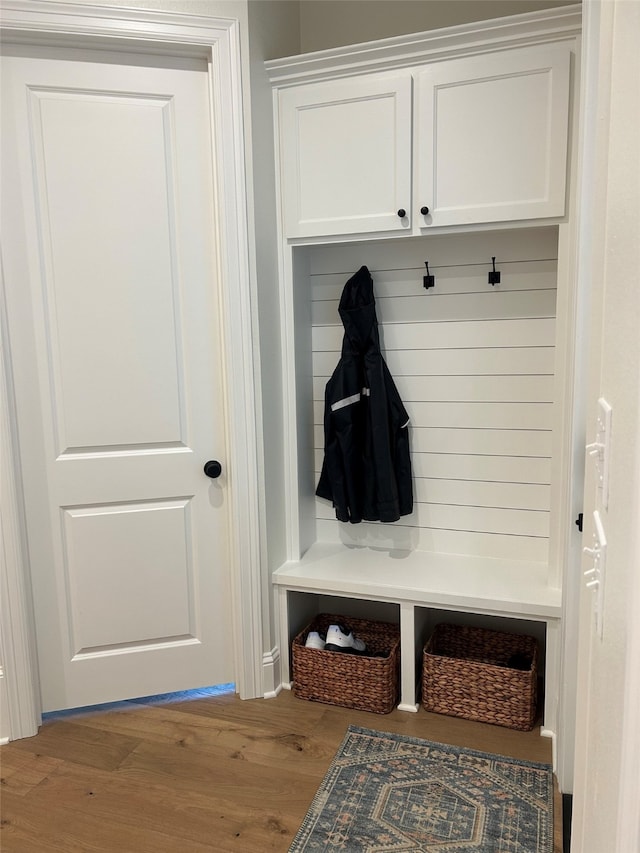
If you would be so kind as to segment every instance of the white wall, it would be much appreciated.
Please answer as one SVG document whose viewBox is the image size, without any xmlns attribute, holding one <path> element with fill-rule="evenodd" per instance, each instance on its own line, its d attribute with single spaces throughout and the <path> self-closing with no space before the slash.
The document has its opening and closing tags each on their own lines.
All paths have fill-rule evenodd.
<svg viewBox="0 0 640 853">
<path fill-rule="evenodd" d="M 454 0 L 366 0 L 300 0 L 301 51 L 307 52 L 422 31 L 533 11 L 570 4 L 574 0 Z"/>
<path fill-rule="evenodd" d="M 299 51 L 299 26 L 298 3 L 290 0 L 250 0 L 248 7 L 248 23 L 250 54 L 252 169 L 250 176 L 253 192 L 249 200 L 249 215 L 255 226 L 255 280 L 257 284 L 257 336 L 261 368 L 258 386 L 258 406 L 262 409 L 264 490 L 262 497 L 263 565 L 262 607 L 263 611 L 263 650 L 268 655 L 275 645 L 275 625 L 271 573 L 286 559 L 285 512 L 283 402 L 283 378 L 277 262 L 276 203 L 274 137 L 271 87 L 264 68 L 264 61 L 275 56 L 291 55 Z M 271 692 L 275 685 L 266 683 L 265 690 Z M 268 665 L 264 675 L 268 679 Z"/>
<path fill-rule="evenodd" d="M 146 9 L 165 12 L 174 12 L 184 14 L 199 15 L 207 17 L 224 17 L 235 18 L 246 23 L 247 17 L 247 0 L 71 0 L 80 5 L 98 5 L 106 8 L 115 7 Z"/>
<path fill-rule="evenodd" d="M 16 451 L 18 444 L 17 428 L 12 417 L 15 406 L 14 389 L 9 367 L 10 343 L 9 339 L 3 274 L 0 268 L 0 600 L 2 604 L 2 617 L 0 624 L 0 740 L 30 736 L 36 733 L 40 718 L 39 686 L 37 682 L 37 663 L 34 639 L 25 628 L 26 619 L 14 620 L 13 615 L 15 611 L 29 615 L 28 620 L 32 624 L 32 606 L 30 594 L 30 580 L 26 557 L 27 551 L 26 531 L 20 517 L 20 508 L 23 504 L 22 482 L 15 465 Z M 12 571 L 14 566 L 25 567 L 23 572 Z"/>
<path fill-rule="evenodd" d="M 587 139 L 582 213 L 586 226 L 582 234 L 580 257 L 582 284 L 591 283 L 592 324 L 590 346 L 588 440 L 594 441 L 595 401 L 602 394 L 613 407 L 610 483 L 608 509 L 597 491 L 592 463 L 588 464 L 585 492 L 585 520 L 597 508 L 601 513 L 608 542 L 604 594 L 603 635 L 601 640 L 594 629 L 592 593 L 582 587 L 580 624 L 573 829 L 572 849 L 580 853 L 636 853 L 640 848 L 640 815 L 638 799 L 640 752 L 640 641 L 637 622 L 640 608 L 640 469 L 640 240 L 640 123 L 638 107 L 640 4 L 623 0 L 585 3 L 585 57 L 588 71 L 593 74 L 593 98 L 587 105 Z M 585 544 L 590 544 L 592 524 L 585 526 Z"/>
</svg>

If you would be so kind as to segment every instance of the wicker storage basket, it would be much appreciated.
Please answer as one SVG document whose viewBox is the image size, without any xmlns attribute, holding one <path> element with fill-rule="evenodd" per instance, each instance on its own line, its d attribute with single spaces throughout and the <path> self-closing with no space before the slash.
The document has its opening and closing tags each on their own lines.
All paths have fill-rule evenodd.
<svg viewBox="0 0 640 853">
<path fill-rule="evenodd" d="M 528 731 L 533 728 L 537 707 L 537 641 L 532 637 L 470 627 L 439 624 L 424 649 L 422 688 L 423 705 L 427 711 Z"/>
<path fill-rule="evenodd" d="M 293 693 L 300 698 L 383 714 L 388 713 L 397 705 L 400 650 L 399 626 L 393 624 L 325 614 L 319 614 L 293 641 L 292 648 L 293 668 Z M 367 650 L 373 653 L 384 653 L 386 657 L 373 657 L 304 647 L 309 631 L 325 632 L 331 624 L 341 624 L 349 627 L 355 635 L 366 643 Z"/>
</svg>

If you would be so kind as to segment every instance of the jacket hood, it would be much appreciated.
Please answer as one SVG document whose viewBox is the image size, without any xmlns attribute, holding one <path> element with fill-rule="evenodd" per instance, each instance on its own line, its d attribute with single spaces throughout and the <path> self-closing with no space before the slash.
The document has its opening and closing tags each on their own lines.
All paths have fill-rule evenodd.
<svg viewBox="0 0 640 853">
<path fill-rule="evenodd" d="M 362 352 L 370 342 L 378 343 L 377 322 L 372 278 L 367 267 L 363 265 L 345 284 L 339 304 L 339 312 L 345 331 L 345 344 L 348 339 L 352 349 Z"/>
</svg>

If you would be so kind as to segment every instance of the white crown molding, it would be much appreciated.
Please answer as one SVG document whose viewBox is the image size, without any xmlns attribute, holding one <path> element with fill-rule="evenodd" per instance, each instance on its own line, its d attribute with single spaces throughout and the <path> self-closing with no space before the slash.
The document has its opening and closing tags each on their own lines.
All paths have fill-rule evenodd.
<svg viewBox="0 0 640 853">
<path fill-rule="evenodd" d="M 568 6 L 449 27 L 421 33 L 394 37 L 380 40 L 267 61 L 265 66 L 273 85 L 284 86 L 336 78 L 347 75 L 389 70 L 480 53 L 490 50 L 513 48 L 576 37 L 581 31 L 581 4 Z"/>
</svg>

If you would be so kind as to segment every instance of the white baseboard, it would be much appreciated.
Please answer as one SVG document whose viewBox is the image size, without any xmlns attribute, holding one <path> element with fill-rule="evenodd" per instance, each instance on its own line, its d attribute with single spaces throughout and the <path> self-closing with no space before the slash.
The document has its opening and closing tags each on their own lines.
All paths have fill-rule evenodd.
<svg viewBox="0 0 640 853">
<path fill-rule="evenodd" d="M 279 647 L 277 646 L 271 650 L 263 654 L 263 698 L 274 698 L 278 695 L 282 688 L 281 678 L 280 655 Z"/>
<path fill-rule="evenodd" d="M 558 762 L 557 757 L 557 741 L 556 732 L 552 730 L 547 728 L 541 727 L 540 734 L 541 737 L 550 738 L 552 742 L 552 764 L 554 772 L 557 771 Z"/>
<path fill-rule="evenodd" d="M 7 683 L 3 666 L 0 664 L 0 746 L 10 742 L 11 730 L 7 689 Z"/>
</svg>

